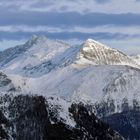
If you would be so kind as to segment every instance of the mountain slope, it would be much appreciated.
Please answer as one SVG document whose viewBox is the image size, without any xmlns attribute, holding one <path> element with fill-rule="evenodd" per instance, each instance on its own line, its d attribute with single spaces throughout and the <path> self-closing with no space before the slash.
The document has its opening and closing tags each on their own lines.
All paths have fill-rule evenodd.
<svg viewBox="0 0 140 140">
<path fill-rule="evenodd" d="M 65 68 L 57 70 L 40 77 L 41 78 L 27 78 L 20 76 L 10 75 L 11 78 L 16 86 L 18 86 L 22 87 L 23 91 L 29 92 L 32 94 L 38 94 L 48 96 L 46 97 L 56 96 L 60 97 L 68 101 L 73 102 L 78 102 L 82 101 L 82 102 L 95 104 L 96 103 L 108 102 L 108 100 L 113 102 L 115 106 L 114 108 L 114 112 L 121 111 L 122 109 L 122 105 L 125 100 L 127 100 L 130 107 L 133 107 L 133 100 L 135 100 L 140 101 L 140 93 L 139 95 L 140 87 L 139 88 L 140 82 L 139 80 L 140 76 L 140 70 L 131 67 L 125 66 L 92 66 L 83 69 L 83 67 L 78 68 L 74 66 L 72 67 L 71 68 L 70 66 Z M 138 103 L 140 106 L 139 102 Z"/>
<path fill-rule="evenodd" d="M 50 107 L 54 106 L 58 109 L 57 119 L 60 120 L 68 126 L 75 127 L 75 122 L 69 114 L 69 109 L 73 103 L 79 104 L 81 102 L 87 105 L 87 110 L 95 113 L 95 115 L 102 119 L 103 118 L 112 116 L 113 114 L 122 113 L 126 111 L 138 109 L 139 112 L 140 102 L 140 79 L 140 68 L 138 64 L 130 57 L 117 50 L 109 48 L 102 44 L 96 41 L 90 39 L 86 41 L 83 45 L 77 46 L 71 46 L 66 44 L 61 41 L 55 40 L 51 40 L 43 36 L 39 37 L 35 37 L 33 38 L 23 45 L 12 49 L 1 52 L 0 56 L 1 60 L 0 62 L 2 71 L 5 72 L 12 81 L 15 87 L 20 87 L 21 89 L 20 94 L 34 95 L 38 95 L 43 96 L 49 99 L 48 101 Z M 14 58 L 12 56 L 14 51 Z M 22 50 L 19 50 L 21 46 Z M 50 108 L 54 110 L 54 108 Z"/>
<path fill-rule="evenodd" d="M 58 120 L 57 117 L 59 109 L 53 110 L 53 108 L 50 108 L 48 102 L 47 104 L 47 99 L 41 96 L 37 96 L 19 95 L 11 98 L 11 100 L 4 102 L 10 106 L 5 107 L 8 112 L 9 112 L 9 116 L 5 116 L 5 112 L 1 109 L 0 114 L 1 115 L 0 122 L 0 137 L 1 139 L 12 140 L 46 140 L 81 140 L 88 139 L 93 140 L 97 139 L 102 140 L 100 139 L 109 140 L 123 140 L 123 137 L 122 137 L 105 123 L 104 123 L 95 117 L 95 115 L 91 112 L 90 114 L 89 111 L 81 104 L 75 104 L 71 105 L 69 109 L 71 114 L 71 116 L 75 121 L 76 126 L 75 127 L 71 127 L 67 125 L 62 121 L 64 120 Z M 2 97 L 0 101 L 0 105 L 2 102 Z M 3 95 L 3 99 L 5 98 Z M 90 123 L 90 128 L 89 126 Z"/>
<path fill-rule="evenodd" d="M 12 80 L 17 87 L 21 87 L 21 90 L 26 93 L 35 94 L 39 94 L 44 95 L 48 97 L 53 96 L 57 96 L 71 102 L 90 102 L 93 104 L 111 101 L 113 101 L 115 107 L 114 112 L 121 111 L 124 100 L 128 100 L 129 106 L 133 107 L 133 100 L 137 99 L 139 102 L 140 98 L 139 91 L 140 90 L 139 83 L 140 74 L 139 67 L 130 57 L 114 49 L 112 49 L 96 41 L 90 39 L 86 41 L 83 45 L 76 47 L 72 47 L 60 41 L 56 40 L 51 40 L 43 36 L 39 37 L 35 37 L 23 45 L 26 49 L 18 56 L 7 63 L 3 66 L 1 68 Z M 5 51 L 2 53 L 5 54 Z M 133 64 L 133 68 L 131 67 Z"/>
<path fill-rule="evenodd" d="M 36 76 L 34 77 L 40 76 L 49 72 L 53 69 L 61 67 L 63 67 L 70 64 L 73 60 L 75 56 L 75 53 L 77 53 L 77 48 L 69 46 L 68 44 L 64 43 L 61 41 L 55 40 L 51 40 L 44 36 L 39 36 L 41 37 L 34 37 L 23 45 L 24 46 L 19 46 L 5 51 L 1 53 L 0 57 L 2 58 L 0 62 L 1 66 L 2 69 L 8 73 L 19 73 L 20 75 L 27 76 Z"/>
</svg>

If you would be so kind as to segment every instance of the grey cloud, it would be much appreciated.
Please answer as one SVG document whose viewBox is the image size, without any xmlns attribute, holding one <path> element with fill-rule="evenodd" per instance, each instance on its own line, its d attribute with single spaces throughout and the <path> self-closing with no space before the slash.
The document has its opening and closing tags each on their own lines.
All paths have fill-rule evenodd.
<svg viewBox="0 0 140 140">
<path fill-rule="evenodd" d="M 123 6 L 122 1 L 122 0 L 83 0 L 44 0 L 0 0 L 0 8 L 3 7 L 7 8 L 6 9 L 6 11 L 10 9 L 9 8 L 13 10 L 26 11 L 34 11 L 51 12 L 55 10 L 55 11 L 60 12 L 70 11 L 73 12 L 85 13 L 85 11 L 94 12 L 99 12 L 101 11 L 107 13 L 124 13 L 128 12 L 139 13 L 139 4 L 134 2 L 140 0 L 124 0 L 125 6 L 125 7 Z M 99 5 L 100 3 L 100 7 L 98 7 Z M 110 6 L 111 5 L 113 6 Z"/>
<path fill-rule="evenodd" d="M 74 12 L 59 13 L 53 12 L 44 13 L 38 12 L 6 12 L 2 10 L 0 10 L 0 25 L 28 25 L 35 26 L 39 25 L 58 26 L 66 27 L 77 26 L 84 26 L 91 27 L 103 25 L 110 25 L 123 26 L 140 25 L 140 14 L 133 14 L 129 13 L 125 14 L 112 14 L 96 13 L 92 13 L 82 14 Z"/>
</svg>

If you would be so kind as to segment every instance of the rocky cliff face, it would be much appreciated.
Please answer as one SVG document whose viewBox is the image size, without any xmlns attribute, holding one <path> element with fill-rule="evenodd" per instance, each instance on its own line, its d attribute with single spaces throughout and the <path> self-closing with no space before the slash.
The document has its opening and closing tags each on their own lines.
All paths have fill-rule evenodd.
<svg viewBox="0 0 140 140">
<path fill-rule="evenodd" d="M 1 139 L 14 140 L 32 140 L 30 139 L 37 140 L 83 140 L 96 140 L 94 139 L 103 140 L 101 139 L 108 140 L 122 140 L 123 138 L 106 124 L 99 120 L 93 113 L 88 111 L 84 105 L 80 104 L 74 104 L 69 108 L 69 112 L 74 119 L 76 123 L 76 127 L 71 127 L 64 123 L 63 120 L 57 120 L 57 109 L 55 113 L 52 109 L 50 111 L 50 109 L 46 99 L 44 97 L 40 96 L 36 96 L 20 95 L 13 97 L 9 98 L 11 99 L 6 101 L 5 100 L 5 96 L 9 95 L 5 95 L 1 101 L 1 106 L 3 101 L 5 101 L 5 103 L 4 104 L 8 103 L 9 105 L 6 107 L 1 108 L 0 117 L 1 118 L 0 123 L 0 135 Z"/>
<path fill-rule="evenodd" d="M 2 72 L 0 72 L 0 90 L 1 94 L 3 92 L 10 92 L 14 91 L 12 92 L 16 91 L 16 88 L 12 82 L 12 80 L 8 78 L 8 76 Z"/>
</svg>

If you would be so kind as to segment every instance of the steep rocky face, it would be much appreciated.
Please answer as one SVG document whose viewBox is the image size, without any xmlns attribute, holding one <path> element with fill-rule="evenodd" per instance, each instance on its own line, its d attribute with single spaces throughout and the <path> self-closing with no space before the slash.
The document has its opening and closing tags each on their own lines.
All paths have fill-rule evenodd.
<svg viewBox="0 0 140 140">
<path fill-rule="evenodd" d="M 106 124 L 101 121 L 95 117 L 95 115 L 87 110 L 82 104 L 78 105 L 77 104 L 73 104 L 69 109 L 71 115 L 74 119 L 76 123 L 76 127 L 71 127 L 64 123 L 63 120 L 57 120 L 56 114 L 57 110 L 56 112 L 49 111 L 49 106 L 47 102 L 44 97 L 40 96 L 29 96 L 27 95 L 25 96 L 20 95 L 10 98 L 11 100 L 7 101 L 9 105 L 5 110 L 6 111 L 2 110 L 1 115 L 0 126 L 0 137 L 9 140 L 13 139 L 14 140 L 52 140 L 87 140 L 85 139 L 92 140 L 96 139 L 103 140 L 101 139 L 108 140 L 122 140 L 123 138 Z M 7 111 L 8 114 L 6 118 L 5 116 Z M 55 117 L 55 122 L 51 122 L 53 121 Z M 3 123 L 5 127 L 3 129 Z M 5 100 L 0 100 L 3 101 Z"/>
<path fill-rule="evenodd" d="M 10 84 L 11 82 L 11 80 L 7 78 L 7 77 L 4 73 L 0 72 L 0 87 L 6 86 Z"/>
<path fill-rule="evenodd" d="M 83 58 L 84 58 L 90 61 L 94 64 L 99 65 L 116 65 L 114 64 L 123 65 L 129 65 L 137 67 L 139 67 L 137 63 L 131 59 L 131 58 L 119 51 L 108 47 L 94 40 L 90 39 L 89 39 L 84 43 L 79 56 L 81 60 Z"/>
<path fill-rule="evenodd" d="M 0 92 L 9 92 L 16 91 L 16 88 L 12 82 L 11 78 L 10 80 L 9 77 L 7 75 L 2 72 L 0 72 Z"/>
</svg>

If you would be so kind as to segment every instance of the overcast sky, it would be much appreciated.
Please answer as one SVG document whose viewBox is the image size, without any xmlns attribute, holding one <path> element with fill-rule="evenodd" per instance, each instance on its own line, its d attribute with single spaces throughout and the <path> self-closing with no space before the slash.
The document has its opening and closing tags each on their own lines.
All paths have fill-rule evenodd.
<svg viewBox="0 0 140 140">
<path fill-rule="evenodd" d="M 50 38 L 55 38 L 68 41 L 74 43 L 79 43 L 89 38 L 95 39 L 112 47 L 117 48 L 124 51 L 128 53 L 140 53 L 140 0 L 0 0 L 0 50 L 1 50 L 23 43 L 33 35 L 40 35 L 44 34 Z"/>
</svg>

